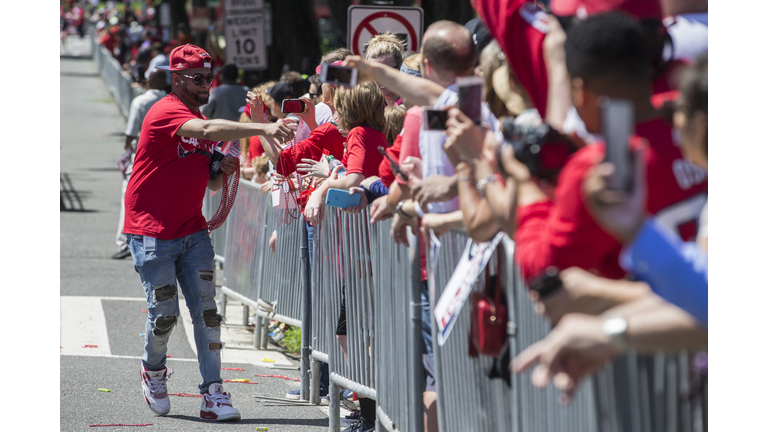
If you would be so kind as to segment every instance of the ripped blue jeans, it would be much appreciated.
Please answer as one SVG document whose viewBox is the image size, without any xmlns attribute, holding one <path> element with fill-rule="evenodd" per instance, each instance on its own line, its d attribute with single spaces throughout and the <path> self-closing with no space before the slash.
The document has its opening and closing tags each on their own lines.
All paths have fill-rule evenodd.
<svg viewBox="0 0 768 432">
<path fill-rule="evenodd" d="M 163 240 L 128 234 L 127 239 L 132 254 L 135 270 L 139 273 L 148 303 L 148 316 L 146 325 L 144 354 L 142 360 L 145 370 L 160 370 L 165 366 L 168 341 L 172 330 L 179 322 L 179 299 L 177 286 L 181 288 L 192 319 L 199 366 L 203 381 L 199 386 L 200 393 L 206 393 L 211 383 L 222 383 L 220 372 L 221 362 L 221 317 L 218 313 L 215 301 L 214 252 L 210 237 L 205 229 L 184 237 L 172 240 Z"/>
</svg>

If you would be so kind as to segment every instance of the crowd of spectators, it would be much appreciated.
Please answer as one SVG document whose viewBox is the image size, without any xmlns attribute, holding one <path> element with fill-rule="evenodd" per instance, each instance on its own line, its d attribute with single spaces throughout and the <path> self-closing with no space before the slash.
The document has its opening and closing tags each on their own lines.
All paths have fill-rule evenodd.
<svg viewBox="0 0 768 432">
<path fill-rule="evenodd" d="M 310 227 L 323 225 L 325 195 L 330 187 L 360 194 L 360 204 L 345 211 L 358 212 L 369 204 L 372 224 L 392 216 L 392 241 L 407 242 L 406 225 L 423 233 L 422 247 L 451 229 L 464 229 L 475 242 L 486 242 L 502 231 L 516 241 L 515 260 L 530 285 L 545 275 L 557 275 L 560 285 L 548 295 L 530 290 L 531 306 L 554 323 L 550 336 L 528 348 L 511 361 L 510 369 L 519 372 L 534 366 L 533 383 L 542 387 L 552 380 L 567 402 L 583 379 L 627 349 L 649 354 L 657 351 L 707 350 L 707 239 L 706 220 L 707 172 L 707 63 L 706 2 L 664 2 L 645 2 L 551 1 L 551 12 L 519 0 L 489 0 L 474 2 L 482 23 L 437 22 L 426 28 L 420 53 L 407 53 L 392 35 L 378 35 L 368 44 L 365 57 L 331 54 L 321 61 L 357 68 L 360 83 L 352 89 L 336 88 L 311 77 L 306 91 L 291 94 L 304 99 L 315 118 L 284 119 L 296 129 L 309 124 L 310 134 L 285 144 L 260 137 L 261 148 L 275 167 L 275 175 L 302 191 L 304 216 Z M 633 188 L 620 190 L 611 185 L 617 168 L 606 160 L 602 102 L 606 98 L 628 101 L 634 115 L 633 133 L 628 140 Z M 533 137 L 540 130 L 553 130 L 567 145 L 568 153 L 554 172 L 541 173 L 523 153 L 522 137 Z M 480 126 L 458 108 L 457 78 L 482 76 L 485 89 Z M 437 430 L 432 410 L 435 397 L 430 356 L 425 355 L 425 430 Z M 254 88 L 248 95 L 252 121 L 270 121 L 264 100 L 271 90 Z M 427 130 L 422 123 L 422 108 L 447 110 L 446 131 Z M 370 430 L 375 418 L 361 398 L 361 422 L 349 430 Z M 408 182 L 393 172 L 393 168 L 375 149 L 381 144 L 409 177 Z M 431 333 L 425 325 L 425 354 L 431 353 Z M 319 118 L 320 107 L 330 108 L 331 117 Z M 539 146 L 558 145 L 552 139 L 537 141 Z M 428 278 L 422 255 L 422 280 Z M 675 50 L 677 40 L 685 44 L 685 50 Z M 345 347 L 343 332 L 337 332 L 339 342 Z M 425 282 L 424 301 L 429 305 Z"/>
<path fill-rule="evenodd" d="M 325 54 L 320 62 L 350 67 L 358 70 L 358 84 L 350 88 L 320 82 L 320 64 L 311 78 L 289 70 L 278 79 L 248 89 L 237 83 L 237 70 L 209 47 L 217 77 L 203 115 L 245 122 L 284 122 L 296 132 L 289 143 L 260 136 L 241 139 L 240 176 L 260 185 L 266 194 L 286 183 L 294 191 L 311 239 L 314 227 L 322 227 L 328 189 L 343 189 L 360 196 L 360 204 L 344 210 L 355 214 L 370 205 L 371 224 L 392 217 L 391 241 L 407 244 L 406 227 L 420 233 L 424 309 L 425 431 L 437 431 L 426 251 L 431 242 L 451 229 L 464 230 L 476 242 L 487 242 L 503 231 L 516 242 L 515 259 L 527 284 L 556 274 L 559 285 L 549 294 L 530 289 L 531 306 L 554 324 L 550 335 L 513 358 L 509 368 L 518 373 L 533 366 L 533 384 L 543 387 L 552 381 L 567 402 L 582 380 L 624 351 L 651 352 L 707 349 L 707 1 L 551 0 L 548 8 L 522 0 L 477 0 L 472 3 L 480 17 L 464 25 L 450 21 L 435 21 L 424 33 L 420 52 L 408 52 L 394 34 L 375 35 L 367 44 L 363 58 L 342 47 Z M 157 29 L 129 14 L 116 21 L 99 9 L 96 27 L 100 40 L 140 86 L 159 88 L 150 77 L 181 38 L 166 43 Z M 633 133 L 627 140 L 631 188 L 615 188 L 618 167 L 606 159 L 605 98 L 627 102 L 634 115 Z M 485 85 L 479 126 L 458 107 L 457 79 L 478 75 Z M 357 422 L 348 430 L 373 431 L 375 404 L 361 397 Z M 422 120 L 424 109 L 447 111 L 444 131 L 429 130 Z M 546 146 L 568 149 L 553 170 L 541 171 Z M 346 354 L 346 318 L 343 300 L 336 335 Z M 307 107 L 301 113 L 282 112 L 282 101 L 299 98 Z M 407 175 L 407 181 L 377 148 L 382 147 Z M 327 396 L 327 371 L 321 375 L 321 392 Z"/>
</svg>

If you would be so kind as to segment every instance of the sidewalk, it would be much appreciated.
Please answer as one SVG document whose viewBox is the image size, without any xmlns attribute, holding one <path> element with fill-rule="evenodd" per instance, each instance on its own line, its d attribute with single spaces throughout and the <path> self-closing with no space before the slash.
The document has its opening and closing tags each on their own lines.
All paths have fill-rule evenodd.
<svg viewBox="0 0 768 432">
<path fill-rule="evenodd" d="M 242 421 L 231 424 L 218 424 L 198 419 L 200 402 L 198 398 L 173 396 L 171 415 L 163 417 L 154 417 L 142 398 L 138 370 L 142 353 L 146 303 L 141 285 L 130 258 L 119 260 L 109 259 L 117 250 L 115 242 L 122 177 L 115 162 L 123 149 L 125 120 L 104 85 L 90 56 L 90 42 L 76 36 L 69 38 L 60 59 L 61 79 L 60 172 L 68 178 L 82 205 L 62 210 L 60 214 L 60 297 L 61 302 L 60 407 L 60 430 L 87 430 L 91 424 L 153 424 L 154 429 L 166 431 L 254 430 L 256 426 L 268 427 L 270 432 L 289 431 L 328 431 L 327 407 L 270 401 L 256 397 L 282 398 L 287 391 L 298 388 L 297 381 L 253 375 L 281 375 L 298 379 L 298 363 L 284 355 L 273 344 L 266 350 L 253 349 L 253 329 L 242 325 L 243 315 L 242 305 L 229 301 L 221 336 L 225 346 L 222 357 L 222 379 L 248 379 L 259 384 L 225 383 L 225 390 L 233 394 L 234 405 L 241 411 Z M 168 384 L 169 393 L 196 394 L 200 378 L 190 317 L 182 299 L 180 303 L 181 321 L 170 336 L 168 365 L 176 371 Z"/>
</svg>

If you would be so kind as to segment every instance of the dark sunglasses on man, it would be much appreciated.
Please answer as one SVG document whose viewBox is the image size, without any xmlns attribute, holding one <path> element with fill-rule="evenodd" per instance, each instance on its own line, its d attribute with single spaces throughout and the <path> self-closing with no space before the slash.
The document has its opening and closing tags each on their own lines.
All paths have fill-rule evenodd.
<svg viewBox="0 0 768 432">
<path fill-rule="evenodd" d="M 216 76 L 212 73 L 208 73 L 207 75 L 200 74 L 202 73 L 197 73 L 192 76 L 176 72 L 180 75 L 192 79 L 194 84 L 199 86 L 199 85 L 203 84 L 204 79 L 208 84 L 212 83 Z"/>
</svg>

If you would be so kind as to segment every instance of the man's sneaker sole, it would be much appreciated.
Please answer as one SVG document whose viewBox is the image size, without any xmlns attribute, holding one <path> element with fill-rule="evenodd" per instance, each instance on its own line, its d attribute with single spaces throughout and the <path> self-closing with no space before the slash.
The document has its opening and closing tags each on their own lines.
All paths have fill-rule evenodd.
<svg viewBox="0 0 768 432">
<path fill-rule="evenodd" d="M 163 416 L 169 414 L 170 410 L 170 405 L 169 405 L 167 410 L 161 411 L 158 410 L 153 407 L 146 395 L 144 395 L 145 399 L 150 410 L 154 413 L 159 416 Z"/>
<path fill-rule="evenodd" d="M 240 413 L 233 413 L 221 415 L 217 415 L 216 413 L 200 410 L 200 417 L 201 419 L 221 421 L 237 421 L 241 419 Z"/>
</svg>

